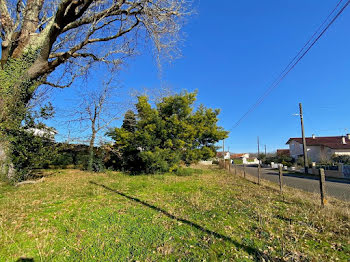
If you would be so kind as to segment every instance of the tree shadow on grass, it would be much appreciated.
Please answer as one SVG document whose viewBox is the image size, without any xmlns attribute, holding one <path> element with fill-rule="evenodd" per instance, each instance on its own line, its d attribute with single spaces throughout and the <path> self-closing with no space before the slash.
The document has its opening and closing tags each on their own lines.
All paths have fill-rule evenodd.
<svg viewBox="0 0 350 262">
<path fill-rule="evenodd" d="M 280 259 L 271 257 L 261 252 L 257 249 L 253 247 L 242 244 L 236 241 L 229 237 L 216 232 L 205 228 L 195 223 L 188 220 L 177 217 L 162 209 L 139 199 L 125 194 L 119 191 L 106 186 L 102 184 L 99 184 L 93 181 L 88 182 L 92 184 L 98 186 L 115 193 L 128 199 L 134 201 L 147 207 L 162 213 L 163 214 L 168 217 L 175 220 L 193 227 L 205 233 L 216 237 L 225 241 L 229 242 L 237 247 L 237 248 L 245 250 L 249 254 L 255 257 L 255 261 L 281 261 Z"/>
</svg>

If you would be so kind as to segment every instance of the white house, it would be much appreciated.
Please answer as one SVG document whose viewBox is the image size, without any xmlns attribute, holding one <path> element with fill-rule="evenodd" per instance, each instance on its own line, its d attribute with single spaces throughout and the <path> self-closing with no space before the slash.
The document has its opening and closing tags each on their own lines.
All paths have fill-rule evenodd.
<svg viewBox="0 0 350 262">
<path fill-rule="evenodd" d="M 231 156 L 230 152 L 224 152 L 224 158 L 225 160 L 230 159 L 230 154 Z M 217 158 L 222 159 L 223 157 L 223 152 L 217 152 Z"/>
<path fill-rule="evenodd" d="M 259 160 L 255 157 L 254 158 L 250 158 L 250 154 L 248 153 L 244 153 L 240 154 L 233 154 L 231 155 L 231 159 L 240 159 L 242 160 L 242 164 L 252 165 L 257 164 L 259 164 Z"/>
<path fill-rule="evenodd" d="M 29 128 L 28 131 L 32 133 L 33 133 L 34 136 L 43 137 L 47 138 L 53 141 L 55 136 L 58 132 L 55 129 L 51 128 L 40 128 L 42 129 L 36 128 Z"/>
<path fill-rule="evenodd" d="M 316 137 L 315 135 L 306 138 L 307 154 L 309 159 L 313 162 L 319 162 L 327 160 L 330 160 L 333 155 L 350 155 L 350 134 L 345 136 L 323 137 Z M 290 156 L 295 159 L 297 159 L 303 155 L 303 149 L 302 138 L 290 138 L 286 144 L 289 145 L 290 151 Z"/>
</svg>

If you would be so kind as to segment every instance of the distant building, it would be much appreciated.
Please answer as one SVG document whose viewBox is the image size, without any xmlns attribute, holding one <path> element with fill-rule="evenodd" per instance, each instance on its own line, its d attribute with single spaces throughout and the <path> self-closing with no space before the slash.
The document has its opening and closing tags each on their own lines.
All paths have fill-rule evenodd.
<svg viewBox="0 0 350 262">
<path fill-rule="evenodd" d="M 344 136 L 322 137 L 318 137 L 314 136 L 306 138 L 307 154 L 309 159 L 314 162 L 319 162 L 323 161 L 330 160 L 333 155 L 350 155 L 350 134 Z M 290 138 L 286 143 L 290 148 L 290 156 L 295 159 L 297 159 L 303 155 L 303 145 L 302 138 Z"/>
<path fill-rule="evenodd" d="M 277 156 L 288 156 L 289 158 L 290 154 L 290 149 L 278 149 L 277 152 Z"/>
<path fill-rule="evenodd" d="M 220 159 L 222 159 L 223 158 L 223 152 L 217 152 L 217 153 L 216 157 Z M 225 156 L 224 157 L 226 159 L 230 159 L 230 154 L 232 153 L 228 152 L 224 152 Z"/>
<path fill-rule="evenodd" d="M 55 139 L 55 135 L 59 133 L 54 129 L 52 128 L 28 128 L 26 130 L 34 135 L 34 136 L 41 137 L 48 139 L 52 141 L 56 140 Z"/>
<path fill-rule="evenodd" d="M 249 153 L 243 153 L 239 154 L 231 154 L 231 159 L 242 159 L 247 158 L 245 159 L 249 158 L 250 154 L 249 156 Z"/>
<path fill-rule="evenodd" d="M 240 154 L 231 154 L 231 159 L 233 160 L 238 159 L 242 160 L 242 164 L 253 165 L 258 164 L 259 162 L 257 158 L 256 157 L 250 158 L 250 154 L 248 153 L 242 153 Z"/>
</svg>

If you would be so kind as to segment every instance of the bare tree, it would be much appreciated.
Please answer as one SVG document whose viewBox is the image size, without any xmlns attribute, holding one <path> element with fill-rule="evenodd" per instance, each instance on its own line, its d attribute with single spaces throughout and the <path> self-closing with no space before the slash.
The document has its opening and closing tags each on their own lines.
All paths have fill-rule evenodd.
<svg viewBox="0 0 350 262">
<path fill-rule="evenodd" d="M 179 40 L 179 33 L 184 19 L 189 13 L 190 3 L 186 0 L 25 0 L 0 0 L 1 67 L 0 74 L 13 59 L 21 59 L 29 53 L 33 56 L 28 62 L 21 77 L 12 76 L 15 80 L 12 89 L 22 95 L 16 95 L 17 105 L 27 105 L 32 98 L 35 91 L 39 85 L 44 84 L 59 88 L 67 87 L 73 82 L 75 78 L 83 75 L 91 69 L 93 64 L 100 62 L 105 63 L 112 69 L 118 68 L 125 58 L 136 53 L 139 44 L 152 45 L 156 54 L 170 58 L 177 54 L 177 44 Z M 14 114 L 14 110 L 3 110 L 8 106 L 7 97 L 0 92 L 0 123 L 4 122 Z"/>
<path fill-rule="evenodd" d="M 109 83 L 105 83 L 102 87 L 98 87 L 93 89 L 85 89 L 81 90 L 78 103 L 70 109 L 70 114 L 66 116 L 71 119 L 67 120 L 68 125 L 73 124 L 73 128 L 77 128 L 76 131 L 80 133 L 80 137 L 86 134 L 87 140 L 85 139 L 89 144 L 89 153 L 88 170 L 92 171 L 92 167 L 94 158 L 94 148 L 99 135 L 102 139 L 105 133 L 113 122 L 119 119 L 125 109 L 120 103 L 116 103 L 114 99 L 116 95 L 115 91 L 116 89 Z"/>
<path fill-rule="evenodd" d="M 19 58 L 31 48 L 38 52 L 36 58 L 25 74 L 28 80 L 37 80 L 55 87 L 64 87 L 69 85 L 75 76 L 85 71 L 93 62 L 102 62 L 116 66 L 120 65 L 124 57 L 134 53 L 139 40 L 143 41 L 147 38 L 152 41 L 157 52 L 171 57 L 175 51 L 182 20 L 187 13 L 188 3 L 184 0 L 133 0 L 129 1 L 121 0 L 29 0 L 25 1 L 19 0 L 0 0 L 0 25 L 2 44 L 1 62 L 4 66 L 10 58 Z M 47 80 L 48 75 L 64 64 L 69 70 L 60 71 L 71 74 L 70 81 L 64 85 L 52 83 Z M 74 67 L 76 73 L 72 73 Z"/>
</svg>

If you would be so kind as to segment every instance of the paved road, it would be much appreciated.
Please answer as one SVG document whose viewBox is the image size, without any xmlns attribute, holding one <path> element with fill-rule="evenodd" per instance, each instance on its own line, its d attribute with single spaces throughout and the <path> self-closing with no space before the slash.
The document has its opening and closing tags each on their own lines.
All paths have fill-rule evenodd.
<svg viewBox="0 0 350 262">
<path fill-rule="evenodd" d="M 284 174 L 283 181 L 285 185 L 296 188 L 304 190 L 310 192 L 314 192 L 319 193 L 319 182 L 316 178 L 304 177 L 297 176 L 293 174 Z M 350 201 L 350 182 L 344 181 L 345 182 L 331 181 L 327 178 L 326 185 L 326 190 L 327 194 L 339 199 L 343 200 Z M 278 171 L 272 169 L 266 168 L 262 168 L 262 179 L 268 180 L 277 183 L 279 183 Z M 257 168 L 253 167 L 246 167 L 247 173 L 248 173 L 257 177 Z"/>
</svg>

